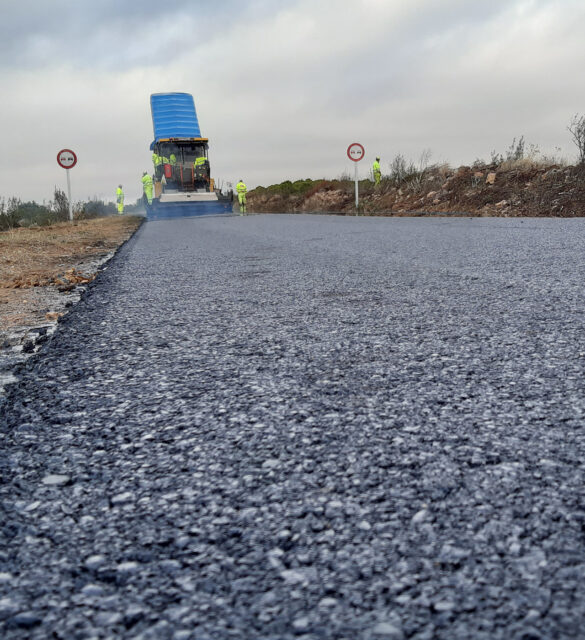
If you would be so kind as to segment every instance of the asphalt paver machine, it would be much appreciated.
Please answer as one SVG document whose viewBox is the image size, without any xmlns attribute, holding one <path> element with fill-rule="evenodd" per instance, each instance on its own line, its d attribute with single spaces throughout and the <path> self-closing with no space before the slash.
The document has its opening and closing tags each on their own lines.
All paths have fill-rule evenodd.
<svg viewBox="0 0 585 640">
<path fill-rule="evenodd" d="M 154 219 L 228 213 L 232 213 L 233 201 L 233 194 L 232 190 L 225 192 L 217 187 L 211 175 L 209 159 L 209 140 L 201 136 L 194 100 L 191 94 L 174 92 L 151 94 L 150 101 L 154 134 L 154 139 L 150 146 L 152 154 L 154 191 L 152 204 L 147 205 L 147 214 L 149 219 Z"/>
</svg>

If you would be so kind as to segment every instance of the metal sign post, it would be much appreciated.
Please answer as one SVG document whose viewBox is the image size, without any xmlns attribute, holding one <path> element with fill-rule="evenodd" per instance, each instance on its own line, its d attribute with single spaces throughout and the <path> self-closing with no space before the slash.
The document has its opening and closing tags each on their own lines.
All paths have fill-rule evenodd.
<svg viewBox="0 0 585 640">
<path fill-rule="evenodd" d="M 77 156 L 71 149 L 64 149 L 57 153 L 57 162 L 61 167 L 66 169 L 67 177 L 68 202 L 69 212 L 69 220 L 73 222 L 73 217 L 71 193 L 71 187 L 69 170 L 77 164 Z"/>
<path fill-rule="evenodd" d="M 347 154 L 350 160 L 355 161 L 355 172 L 354 176 L 355 184 L 355 198 L 356 216 L 359 212 L 359 198 L 358 175 L 358 167 L 357 163 L 365 156 L 365 150 L 363 146 L 359 143 L 352 143 L 347 150 Z"/>
</svg>

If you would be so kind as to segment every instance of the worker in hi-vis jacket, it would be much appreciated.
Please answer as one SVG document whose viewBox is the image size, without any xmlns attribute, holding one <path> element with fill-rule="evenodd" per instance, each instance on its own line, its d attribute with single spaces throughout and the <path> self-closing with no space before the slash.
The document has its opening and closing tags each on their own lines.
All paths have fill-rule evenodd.
<svg viewBox="0 0 585 640">
<path fill-rule="evenodd" d="M 240 210 L 240 215 L 244 215 L 246 212 L 246 198 L 247 188 L 244 182 L 240 179 L 236 186 L 236 190 L 238 195 L 238 199 Z"/>
<path fill-rule="evenodd" d="M 153 196 L 153 180 L 151 176 L 144 170 L 143 175 L 141 180 L 143 185 L 143 192 L 147 202 L 149 206 L 152 204 Z"/>
<path fill-rule="evenodd" d="M 207 169 L 208 165 L 208 159 L 204 156 L 200 156 L 195 159 L 193 163 L 193 167 L 195 172 L 204 171 Z"/>
<path fill-rule="evenodd" d="M 372 166 L 372 169 L 374 178 L 375 186 L 377 186 L 380 184 L 381 178 L 380 157 L 376 157 L 376 158 Z"/>
<path fill-rule="evenodd" d="M 117 189 L 116 191 L 116 195 L 117 209 L 119 214 L 123 214 L 124 212 L 124 193 L 122 188 L 122 184 L 119 184 Z"/>
<path fill-rule="evenodd" d="M 162 158 L 155 150 L 152 155 L 152 159 L 154 168 L 154 174 L 158 181 L 162 176 Z"/>
</svg>

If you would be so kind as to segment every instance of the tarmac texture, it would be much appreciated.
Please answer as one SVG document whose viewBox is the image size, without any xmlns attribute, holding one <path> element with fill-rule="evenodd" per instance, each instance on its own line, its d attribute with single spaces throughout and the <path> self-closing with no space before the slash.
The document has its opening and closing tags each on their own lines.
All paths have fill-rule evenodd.
<svg viewBox="0 0 585 640">
<path fill-rule="evenodd" d="M 148 221 L 117 254 L 51 336 L 18 372 L 0 407 L 0 637 L 54 639 L 133 638 L 137 640 L 262 640 L 541 639 L 582 638 L 585 619 L 585 318 L 585 220 L 380 218 L 286 215 Z"/>
</svg>

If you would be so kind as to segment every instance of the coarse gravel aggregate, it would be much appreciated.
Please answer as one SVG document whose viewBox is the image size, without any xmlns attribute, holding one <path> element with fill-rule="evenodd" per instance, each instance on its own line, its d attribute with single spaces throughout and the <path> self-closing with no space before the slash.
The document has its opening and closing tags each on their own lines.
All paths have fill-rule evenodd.
<svg viewBox="0 0 585 640">
<path fill-rule="evenodd" d="M 0 405 L 0 636 L 7 639 L 286 640 L 518 639 L 583 638 L 585 617 L 585 437 L 583 428 L 585 349 L 585 219 L 372 218 L 298 215 L 262 215 L 147 222 L 116 255 L 40 349 L 21 366 Z"/>
</svg>

